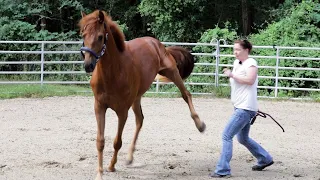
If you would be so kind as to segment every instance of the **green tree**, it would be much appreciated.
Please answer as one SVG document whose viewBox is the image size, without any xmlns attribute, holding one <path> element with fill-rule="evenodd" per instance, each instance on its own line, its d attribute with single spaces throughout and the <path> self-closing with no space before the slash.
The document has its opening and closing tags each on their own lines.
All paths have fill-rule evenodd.
<svg viewBox="0 0 320 180">
<path fill-rule="evenodd" d="M 150 30 L 154 35 L 156 37 L 163 41 L 191 41 L 200 36 L 200 32 L 204 30 L 201 24 L 201 15 L 206 7 L 205 4 L 207 0 L 184 0 L 186 1 L 178 0 L 174 1 L 168 0 L 143 0 L 139 6 L 139 10 L 142 16 L 147 17 L 148 23 Z"/>
<path fill-rule="evenodd" d="M 252 42 L 257 45 L 268 45 L 287 46 L 316 47 L 320 47 L 320 30 L 319 26 L 320 18 L 320 4 L 313 1 L 304 1 L 295 5 L 281 13 L 283 17 L 279 21 L 269 25 L 266 29 L 262 30 L 257 34 L 254 34 L 249 37 Z M 311 78 L 320 78 L 320 71 L 294 70 L 279 70 L 279 76 L 282 77 Z M 305 67 L 320 68 L 320 61 L 304 60 L 280 59 L 280 66 L 287 67 Z M 280 86 L 285 87 L 312 88 L 320 88 L 320 83 L 318 82 L 295 80 L 279 80 Z M 286 50 L 280 50 L 280 56 L 284 57 L 288 56 L 295 57 L 320 57 L 320 52 L 316 51 Z M 269 65 L 273 66 L 277 63 L 275 59 L 259 59 L 259 65 Z M 274 55 L 276 54 L 275 50 L 269 50 L 265 49 L 263 50 L 253 50 L 260 55 Z M 258 74 L 265 76 L 275 76 L 275 70 L 261 69 Z M 306 95 L 308 92 L 296 91 L 281 91 L 281 93 L 290 94 L 288 95 L 297 96 Z M 271 79 L 261 79 L 260 84 L 267 86 L 275 86 L 275 81 Z"/>
</svg>

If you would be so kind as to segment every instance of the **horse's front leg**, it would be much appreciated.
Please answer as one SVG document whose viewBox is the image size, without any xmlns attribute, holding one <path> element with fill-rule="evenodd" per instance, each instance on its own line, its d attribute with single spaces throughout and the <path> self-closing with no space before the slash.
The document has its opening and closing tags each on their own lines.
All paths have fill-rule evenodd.
<svg viewBox="0 0 320 180">
<path fill-rule="evenodd" d="M 108 171 L 113 172 L 115 171 L 115 165 L 117 161 L 118 150 L 119 151 L 122 145 L 122 135 L 124 127 L 125 124 L 128 116 L 128 109 L 124 109 L 120 111 L 116 111 L 116 113 L 118 117 L 118 129 L 117 134 L 114 140 L 114 153 L 112 159 L 108 168 Z"/>
<path fill-rule="evenodd" d="M 97 180 L 102 180 L 103 170 L 103 153 L 105 142 L 104 134 L 105 126 L 105 118 L 106 110 L 107 108 L 103 105 L 101 105 L 96 99 L 94 106 L 95 113 L 97 124 L 97 132 L 96 145 L 98 153 L 98 170 L 97 168 L 98 173 L 96 179 Z"/>
</svg>

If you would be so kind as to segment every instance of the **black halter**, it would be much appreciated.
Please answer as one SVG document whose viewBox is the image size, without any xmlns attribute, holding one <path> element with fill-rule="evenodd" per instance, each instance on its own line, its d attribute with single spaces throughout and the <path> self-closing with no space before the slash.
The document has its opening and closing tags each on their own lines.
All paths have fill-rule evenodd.
<svg viewBox="0 0 320 180">
<path fill-rule="evenodd" d="M 88 52 L 96 58 L 96 61 L 97 63 L 104 54 L 107 47 L 108 35 L 108 31 L 105 36 L 104 43 L 101 50 L 99 54 L 98 54 L 90 48 L 85 46 L 84 43 L 84 41 L 81 48 L 80 49 L 81 54 L 83 57 L 83 58 L 85 57 L 84 52 Z M 106 31 L 106 25 L 104 22 L 104 27 Z"/>
</svg>

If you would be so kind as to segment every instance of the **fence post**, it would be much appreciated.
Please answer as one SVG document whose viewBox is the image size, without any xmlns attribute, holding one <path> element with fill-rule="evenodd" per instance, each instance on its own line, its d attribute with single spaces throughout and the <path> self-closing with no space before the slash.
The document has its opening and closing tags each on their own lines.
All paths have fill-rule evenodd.
<svg viewBox="0 0 320 180">
<path fill-rule="evenodd" d="M 217 41 L 216 48 L 216 58 L 215 73 L 215 87 L 218 87 L 219 85 L 219 71 L 220 55 L 220 41 Z"/>
<path fill-rule="evenodd" d="M 42 42 L 41 45 L 41 78 L 40 76 L 41 88 L 43 85 L 44 71 L 44 42 Z"/>
<path fill-rule="evenodd" d="M 276 47 L 276 67 L 275 71 L 276 70 L 275 85 L 275 97 L 278 97 L 278 83 L 279 71 L 278 66 L 279 68 L 279 55 L 280 51 L 279 47 Z"/>
<path fill-rule="evenodd" d="M 156 92 L 158 95 L 159 89 L 159 79 L 157 79 L 156 84 Z"/>
</svg>

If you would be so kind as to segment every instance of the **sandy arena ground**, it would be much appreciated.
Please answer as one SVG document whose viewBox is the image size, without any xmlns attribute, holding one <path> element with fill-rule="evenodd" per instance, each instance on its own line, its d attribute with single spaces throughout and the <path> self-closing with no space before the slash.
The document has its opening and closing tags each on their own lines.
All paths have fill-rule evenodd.
<svg viewBox="0 0 320 180">
<path fill-rule="evenodd" d="M 97 159 L 96 142 L 96 124 L 93 109 L 93 97 L 54 97 L 41 99 L 20 99 L 0 100 L 0 180 L 27 180 L 31 179 L 44 180 L 87 180 L 94 179 L 96 175 Z M 174 179 L 189 180 L 198 180 L 213 179 L 208 177 L 209 172 L 213 170 L 219 157 L 221 146 L 221 133 L 232 111 L 232 107 L 229 99 L 208 99 L 198 98 L 194 99 L 194 105 L 201 119 L 207 123 L 207 131 L 203 134 L 198 132 L 192 120 L 187 106 L 181 98 L 142 98 L 142 106 L 145 118 L 143 128 L 139 137 L 133 165 L 126 167 L 125 162 L 127 153 L 135 128 L 133 113 L 131 109 L 123 136 L 123 145 L 118 157 L 117 171 L 113 173 L 105 172 L 103 178 L 108 180 L 129 179 L 158 180 Z M 256 122 L 251 128 L 251 137 L 260 143 L 273 155 L 275 164 L 261 172 L 251 172 L 251 166 L 255 164 L 255 160 L 248 151 L 235 140 L 233 158 L 231 162 L 232 172 L 232 179 L 253 179 L 257 180 L 274 179 L 311 179 L 320 180 L 320 103 L 300 102 L 265 101 L 259 100 L 260 109 L 271 114 L 286 129 L 285 133 L 270 119 L 258 118 Z M 112 110 L 108 110 L 106 121 L 106 144 L 104 158 L 104 166 L 108 166 L 113 150 L 112 143 L 116 133 L 117 121 L 115 114 Z"/>
</svg>

